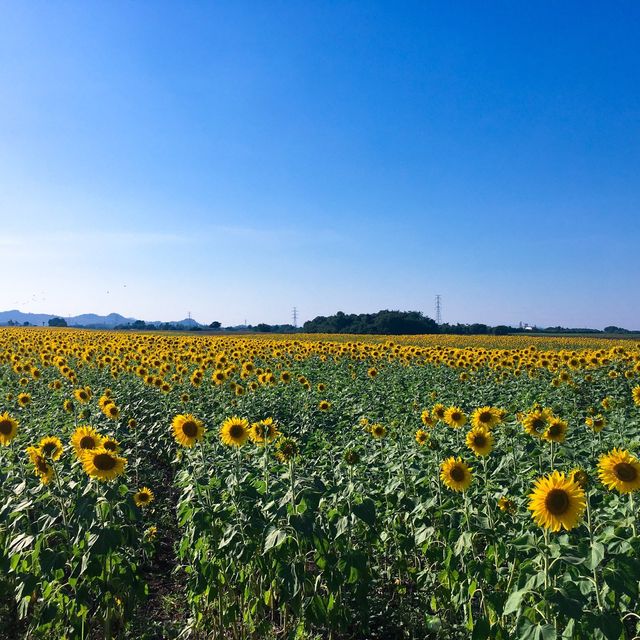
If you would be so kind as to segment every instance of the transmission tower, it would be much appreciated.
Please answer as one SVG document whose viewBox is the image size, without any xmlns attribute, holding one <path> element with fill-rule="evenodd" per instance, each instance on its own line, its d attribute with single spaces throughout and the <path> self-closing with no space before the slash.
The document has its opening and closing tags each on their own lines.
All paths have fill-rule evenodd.
<svg viewBox="0 0 640 640">
<path fill-rule="evenodd" d="M 441 296 L 442 295 L 438 294 L 435 297 L 435 308 L 436 322 L 438 325 L 442 324 L 442 315 L 441 313 L 442 309 Z"/>
<path fill-rule="evenodd" d="M 293 320 L 293 324 L 294 328 L 297 328 L 297 320 L 298 316 L 297 309 L 294 305 L 292 315 Z"/>
</svg>

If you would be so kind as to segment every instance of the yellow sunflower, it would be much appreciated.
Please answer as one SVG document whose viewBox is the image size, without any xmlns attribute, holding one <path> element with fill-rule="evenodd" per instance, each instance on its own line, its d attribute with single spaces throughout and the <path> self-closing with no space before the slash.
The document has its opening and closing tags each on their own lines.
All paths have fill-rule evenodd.
<svg viewBox="0 0 640 640">
<path fill-rule="evenodd" d="M 249 437 L 249 424 L 247 420 L 237 416 L 233 416 L 226 419 L 221 426 L 219 435 L 222 442 L 229 446 L 240 447 L 244 445 Z"/>
<path fill-rule="evenodd" d="M 433 418 L 429 409 L 424 409 L 421 414 L 421 420 L 423 424 L 427 427 L 433 427 L 437 421 L 434 417 Z"/>
<path fill-rule="evenodd" d="M 205 430 L 203 423 L 191 414 L 179 414 L 174 417 L 172 423 L 173 434 L 176 441 L 181 445 L 189 448 L 193 447 L 195 443 L 199 441 L 204 437 Z"/>
<path fill-rule="evenodd" d="M 134 494 L 133 499 L 136 506 L 143 508 L 147 506 L 154 501 L 155 497 L 153 491 L 146 487 L 144 487 Z"/>
<path fill-rule="evenodd" d="M 485 407 L 480 407 L 474 410 L 471 416 L 471 421 L 472 427 L 483 427 L 486 429 L 490 429 L 497 425 L 502 420 L 500 410 L 499 410 L 489 406 L 483 406 Z"/>
<path fill-rule="evenodd" d="M 585 424 L 595 433 L 599 433 L 606 426 L 607 422 L 605 418 L 600 414 L 594 416 L 590 416 L 585 419 Z"/>
<path fill-rule="evenodd" d="M 551 416 L 549 411 L 545 409 L 540 410 L 535 410 L 524 416 L 522 423 L 525 431 L 533 437 L 542 438 L 547 428 Z"/>
<path fill-rule="evenodd" d="M 74 391 L 74 396 L 78 402 L 84 404 L 88 402 L 91 398 L 90 393 L 84 388 L 80 388 L 75 390 Z"/>
<path fill-rule="evenodd" d="M 458 407 L 453 406 L 446 409 L 444 416 L 444 421 L 450 426 L 457 429 L 465 425 L 467 421 L 467 417 L 462 410 Z"/>
<path fill-rule="evenodd" d="M 475 455 L 483 457 L 490 454 L 494 445 L 494 438 L 491 432 L 484 428 L 480 427 L 474 427 L 467 433 L 466 440 L 467 446 L 472 450 Z"/>
<path fill-rule="evenodd" d="M 424 430 L 420 429 L 416 431 L 415 438 L 416 441 L 421 447 L 429 441 L 430 437 L 429 433 Z"/>
<path fill-rule="evenodd" d="M 559 443 L 564 442 L 568 428 L 568 422 L 556 417 L 550 420 L 547 427 L 542 436 L 545 440 L 552 442 L 557 442 Z"/>
<path fill-rule="evenodd" d="M 18 422 L 6 412 L 0 415 L 0 443 L 6 447 L 12 440 L 16 436 L 19 424 Z"/>
<path fill-rule="evenodd" d="M 620 450 L 615 448 L 600 458 L 598 466 L 600 479 L 607 488 L 611 490 L 616 490 L 620 493 L 629 493 L 640 489 L 640 463 L 637 458 L 625 450 Z"/>
<path fill-rule="evenodd" d="M 257 444 L 261 444 L 268 443 L 274 440 L 279 434 L 278 430 L 273 418 L 270 417 L 252 424 L 249 432 L 249 436 L 252 441 Z"/>
<path fill-rule="evenodd" d="M 49 465 L 45 457 L 42 453 L 39 448 L 31 446 L 26 449 L 27 453 L 34 467 L 34 472 L 36 476 L 38 476 L 43 484 L 47 484 L 53 476 L 53 467 Z"/>
<path fill-rule="evenodd" d="M 71 443 L 75 450 L 76 453 L 80 458 L 83 451 L 96 449 L 100 447 L 103 439 L 101 435 L 90 426 L 79 426 L 72 435 L 71 439 Z"/>
<path fill-rule="evenodd" d="M 102 447 L 113 453 L 120 453 L 121 448 L 119 442 L 114 438 L 108 436 L 103 438 L 102 443 Z"/>
<path fill-rule="evenodd" d="M 84 469 L 87 474 L 100 480 L 112 480 L 123 473 L 127 460 L 108 450 L 101 447 L 96 449 L 84 450 L 81 455 L 81 461 Z"/>
<path fill-rule="evenodd" d="M 25 407 L 29 405 L 31 401 L 31 396 L 27 393 L 20 393 L 17 398 L 17 402 L 21 407 Z"/>
<path fill-rule="evenodd" d="M 386 436 L 387 430 L 381 423 L 376 423 L 371 425 L 369 430 L 372 436 L 376 439 L 381 439 Z"/>
<path fill-rule="evenodd" d="M 50 458 L 53 460 L 58 460 L 61 456 L 63 452 L 63 445 L 60 439 L 54 436 L 49 436 L 42 438 L 39 444 L 39 448 L 42 454 L 46 458 Z"/>
<path fill-rule="evenodd" d="M 276 456 L 281 462 L 286 462 L 291 460 L 298 455 L 299 449 L 296 441 L 291 438 L 280 438 L 277 443 L 276 449 L 277 447 Z"/>
<path fill-rule="evenodd" d="M 589 477 L 586 471 L 579 467 L 576 467 L 569 472 L 568 476 L 572 479 L 583 488 L 586 488 L 589 482 Z"/>
<path fill-rule="evenodd" d="M 318 409 L 321 411 L 327 411 L 331 408 L 331 403 L 325 400 L 321 400 L 318 405 Z"/>
<path fill-rule="evenodd" d="M 532 517 L 538 525 L 557 533 L 562 528 L 570 530 L 576 527 L 579 523 L 586 507 L 585 493 L 581 486 L 572 479 L 557 471 L 553 471 L 551 474 L 538 479 L 535 484 L 533 492 L 529 496 L 530 501 L 528 509 L 532 512 Z"/>
<path fill-rule="evenodd" d="M 637 386 L 632 389 L 632 396 L 633 400 L 636 405 L 640 406 L 640 385 Z"/>
<path fill-rule="evenodd" d="M 446 486 L 455 491 L 463 492 L 471 485 L 473 478 L 470 467 L 460 458 L 451 457 L 441 462 L 441 468 L 440 477 L 442 481 Z"/>
<path fill-rule="evenodd" d="M 515 501 L 505 496 L 501 496 L 498 501 L 498 506 L 501 511 L 511 514 L 515 513 L 516 509 L 516 505 Z"/>
<path fill-rule="evenodd" d="M 445 417 L 446 407 L 440 403 L 436 403 L 432 408 L 431 415 L 438 421 L 443 421 Z"/>
</svg>

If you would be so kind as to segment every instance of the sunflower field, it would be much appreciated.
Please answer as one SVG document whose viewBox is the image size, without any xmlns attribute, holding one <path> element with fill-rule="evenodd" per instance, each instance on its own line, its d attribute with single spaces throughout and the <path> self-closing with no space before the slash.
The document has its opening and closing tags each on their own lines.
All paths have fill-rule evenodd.
<svg viewBox="0 0 640 640">
<path fill-rule="evenodd" d="M 626 639 L 640 638 L 640 342 L 576 338 L 414 336 L 410 337 L 166 335 L 31 328 L 0 328 L 0 638 L 389 639 L 401 638 Z"/>
</svg>

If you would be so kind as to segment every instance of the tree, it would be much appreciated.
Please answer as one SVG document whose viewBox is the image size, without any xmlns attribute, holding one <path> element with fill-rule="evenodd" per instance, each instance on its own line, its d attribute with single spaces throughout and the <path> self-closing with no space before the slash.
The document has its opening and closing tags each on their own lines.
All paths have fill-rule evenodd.
<svg viewBox="0 0 640 640">
<path fill-rule="evenodd" d="M 65 319 L 57 317 L 49 319 L 48 324 L 51 327 L 67 327 L 68 325 Z"/>
<path fill-rule="evenodd" d="M 209 324 L 209 328 L 216 330 L 220 329 L 221 327 L 221 323 L 217 321 L 214 321 Z"/>
</svg>

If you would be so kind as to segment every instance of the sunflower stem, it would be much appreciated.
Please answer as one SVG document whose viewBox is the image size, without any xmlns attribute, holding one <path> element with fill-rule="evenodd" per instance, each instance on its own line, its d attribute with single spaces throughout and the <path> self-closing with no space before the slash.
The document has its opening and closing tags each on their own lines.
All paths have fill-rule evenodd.
<svg viewBox="0 0 640 640">
<path fill-rule="evenodd" d="M 637 537 L 636 520 L 636 515 L 634 507 L 634 502 L 633 493 L 631 490 L 629 493 L 629 506 L 631 517 L 631 524 L 633 536 L 635 538 Z"/>
<path fill-rule="evenodd" d="M 590 502 L 590 492 L 586 490 L 585 495 L 587 521 L 587 525 L 590 538 L 590 545 L 593 550 L 594 545 L 594 535 L 592 526 Z M 597 571 L 596 567 L 594 565 L 592 572 L 595 590 L 597 605 L 599 610 L 602 612 L 603 608 L 599 586 Z"/>
</svg>

